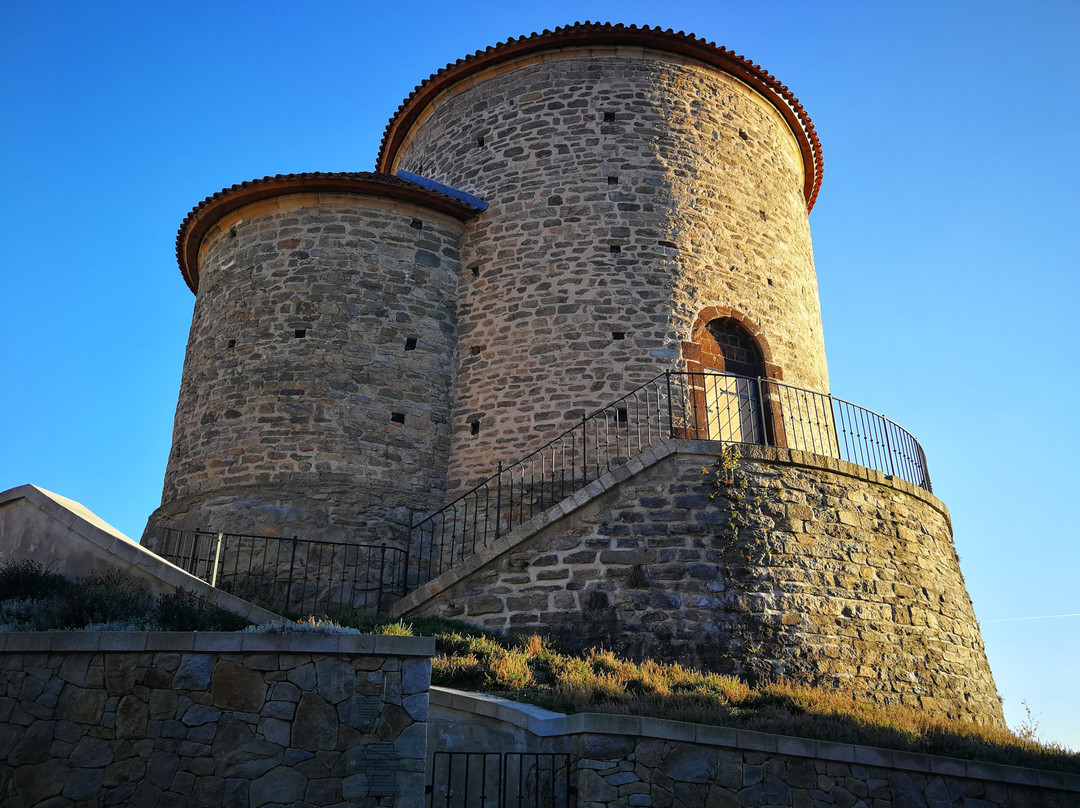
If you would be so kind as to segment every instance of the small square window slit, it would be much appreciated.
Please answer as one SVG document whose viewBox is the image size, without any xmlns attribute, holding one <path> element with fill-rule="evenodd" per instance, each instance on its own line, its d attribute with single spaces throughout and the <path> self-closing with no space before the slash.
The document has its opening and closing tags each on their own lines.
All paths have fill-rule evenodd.
<svg viewBox="0 0 1080 808">
<path fill-rule="evenodd" d="M 405 422 L 405 417 L 404 413 L 392 412 L 391 415 L 391 422 L 395 424 L 403 425 Z"/>
</svg>

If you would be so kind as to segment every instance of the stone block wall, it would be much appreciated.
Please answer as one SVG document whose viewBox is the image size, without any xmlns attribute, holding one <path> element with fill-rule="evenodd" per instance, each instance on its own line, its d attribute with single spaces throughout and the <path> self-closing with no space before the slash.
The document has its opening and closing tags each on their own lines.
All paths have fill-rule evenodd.
<svg viewBox="0 0 1080 808">
<path fill-rule="evenodd" d="M 563 715 L 493 697 L 434 687 L 430 698 L 429 747 L 432 751 L 555 752 L 571 756 L 577 808 L 1006 808 L 1072 808 L 1080 803 L 1080 776 L 1069 774 L 650 718 L 593 714 Z"/>
<path fill-rule="evenodd" d="M 705 728 L 703 734 L 730 735 L 732 740 L 720 746 L 681 739 L 601 734 L 578 736 L 579 808 L 630 808 L 635 805 L 656 808 L 766 808 L 955 808 L 1069 808 L 1080 803 L 1080 777 L 870 748 L 816 742 L 799 739 Z M 606 717 L 596 716 L 596 731 L 601 731 Z"/>
<path fill-rule="evenodd" d="M 787 382 L 827 392 L 828 380 L 806 206 L 802 156 L 789 125 L 766 99 L 732 76 L 675 53 L 600 46 L 549 51 L 465 77 L 432 100 L 394 157 L 394 167 L 424 175 L 484 198 L 491 206 L 467 225 L 463 239 L 460 332 L 449 480 L 451 489 L 492 473 L 497 461 L 520 457 L 573 424 L 575 418 L 606 405 L 666 369 L 684 369 L 680 352 L 701 310 L 726 307 L 756 322 Z"/>
<path fill-rule="evenodd" d="M 674 662 L 757 680 L 779 677 L 836 688 L 885 703 L 902 703 L 935 714 L 1005 725 L 1000 704 L 953 545 L 949 517 L 942 503 L 924 490 L 865 468 L 797 451 L 746 446 L 732 485 L 714 486 L 715 444 L 677 440 L 650 452 L 651 466 L 620 470 L 590 487 L 568 514 L 556 508 L 539 530 L 517 533 L 455 577 L 434 580 L 422 597 L 403 600 L 400 614 L 454 617 L 494 631 L 553 636 L 571 651 L 597 645 L 634 658 Z"/>
<path fill-rule="evenodd" d="M 461 222 L 446 215 L 391 199 L 332 193 L 295 193 L 250 204 L 222 217 L 203 237 L 199 263 L 200 275 L 161 507 L 150 518 L 147 540 L 162 526 L 367 542 L 404 539 L 411 511 L 426 512 L 441 504 L 448 447 L 452 361 L 456 342 L 458 262 Z"/>
<path fill-rule="evenodd" d="M 346 635 L 80 632 L 0 635 L 0 803 L 15 808 L 104 805 L 259 808 L 263 806 L 416 806 L 422 803 L 432 639 Z"/>
</svg>

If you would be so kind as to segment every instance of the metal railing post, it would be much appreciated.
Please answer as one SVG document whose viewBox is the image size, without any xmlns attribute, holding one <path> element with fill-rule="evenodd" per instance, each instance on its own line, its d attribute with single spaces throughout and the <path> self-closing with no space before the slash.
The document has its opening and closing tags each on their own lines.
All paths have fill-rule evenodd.
<svg viewBox="0 0 1080 808">
<path fill-rule="evenodd" d="M 291 590 L 295 569 L 295 558 L 298 541 L 298 537 L 294 535 L 292 542 L 288 581 L 285 596 L 285 601 L 284 608 L 288 610 L 291 599 Z"/>
<path fill-rule="evenodd" d="M 381 615 L 382 611 L 385 561 L 387 547 L 384 542 L 380 547 L 379 581 L 378 582 L 377 594 L 376 613 Z"/>
<path fill-rule="evenodd" d="M 837 422 L 835 405 L 831 391 L 827 396 L 829 406 L 828 410 L 829 416 L 829 424 L 834 442 L 830 449 L 838 459 L 842 458 L 840 446 L 840 437 Z"/>
<path fill-rule="evenodd" d="M 671 370 L 665 370 L 667 393 L 668 427 L 668 438 L 674 438 L 673 412 L 672 392 L 671 383 Z"/>
<path fill-rule="evenodd" d="M 224 537 L 223 533 L 218 532 L 213 566 L 210 585 L 215 588 L 218 574 L 221 552 Z"/>
<path fill-rule="evenodd" d="M 768 436 L 766 425 L 765 404 L 764 400 L 765 394 L 765 387 L 763 377 L 756 377 L 757 390 L 760 418 L 760 429 L 761 433 L 759 441 L 760 445 L 769 445 Z"/>
<path fill-rule="evenodd" d="M 588 484 L 587 446 L 587 417 L 583 413 L 582 420 L 582 465 L 583 473 L 581 486 Z"/>
<path fill-rule="evenodd" d="M 503 469 L 501 460 L 497 465 L 497 488 L 496 511 L 495 540 L 499 539 L 501 534 L 501 507 L 502 479 Z"/>
<path fill-rule="evenodd" d="M 188 558 L 187 569 L 189 573 L 198 577 L 198 563 L 199 559 L 198 554 L 198 548 L 200 537 L 199 529 L 195 529 L 192 533 L 192 539 L 191 550 Z"/>
<path fill-rule="evenodd" d="M 890 423 L 887 417 L 882 414 L 883 426 L 885 437 L 887 454 L 889 461 L 890 475 L 895 477 L 895 463 L 891 446 L 891 442 L 889 434 L 889 425 Z"/>
<path fill-rule="evenodd" d="M 400 589 L 400 593 L 403 594 L 407 591 L 408 584 L 409 566 L 411 559 L 411 550 L 413 539 L 413 532 L 415 525 L 415 512 L 410 511 L 410 523 L 407 541 L 401 557 L 402 567 Z"/>
</svg>

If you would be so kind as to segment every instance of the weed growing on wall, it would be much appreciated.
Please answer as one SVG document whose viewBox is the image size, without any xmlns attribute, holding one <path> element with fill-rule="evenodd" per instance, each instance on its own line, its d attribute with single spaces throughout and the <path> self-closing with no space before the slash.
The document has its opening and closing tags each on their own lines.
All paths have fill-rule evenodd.
<svg viewBox="0 0 1080 808">
<path fill-rule="evenodd" d="M 721 507 L 727 506 L 728 518 L 719 537 L 729 578 L 732 572 L 729 560 L 733 554 L 748 563 L 762 563 L 767 549 L 763 537 L 750 533 L 751 517 L 763 502 L 760 496 L 751 496 L 746 472 L 742 467 L 742 455 L 737 445 L 726 444 L 715 461 L 709 466 L 702 467 L 702 474 L 707 478 L 709 489 L 708 498 Z"/>
</svg>

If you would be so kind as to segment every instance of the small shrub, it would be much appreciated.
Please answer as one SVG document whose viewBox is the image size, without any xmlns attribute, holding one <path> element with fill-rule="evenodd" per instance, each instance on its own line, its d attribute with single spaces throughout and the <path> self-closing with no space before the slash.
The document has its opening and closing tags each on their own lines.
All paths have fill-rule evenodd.
<svg viewBox="0 0 1080 808">
<path fill-rule="evenodd" d="M 0 601 L 15 600 L 38 600 L 63 595 L 71 590 L 73 583 L 61 574 L 46 570 L 41 563 L 30 560 L 9 560 L 0 566 Z"/>
<path fill-rule="evenodd" d="M 489 660 L 487 675 L 491 685 L 500 690 L 521 690 L 533 684 L 534 680 L 526 657 L 523 653 L 506 652 Z"/>
<path fill-rule="evenodd" d="M 62 610 L 63 625 L 56 627 L 79 628 L 92 624 L 129 621 L 132 617 L 145 615 L 153 609 L 153 598 L 145 587 L 121 574 L 118 570 L 109 570 L 102 573 L 93 573 L 78 580 L 77 584 L 64 600 L 64 606 Z"/>
<path fill-rule="evenodd" d="M 460 656 L 439 656 L 433 659 L 432 666 L 432 684 L 462 688 L 478 688 L 486 682 L 486 676 L 477 657 L 473 655 L 462 655 Z"/>
<path fill-rule="evenodd" d="M 275 622 L 249 626 L 243 631 L 253 633 L 284 634 L 292 632 L 301 632 L 327 634 L 362 634 L 358 629 L 347 626 L 343 626 L 329 619 L 311 616 L 306 619 L 294 622 L 290 621 Z"/>
<path fill-rule="evenodd" d="M 168 631 L 239 631 L 250 625 L 248 620 L 210 603 L 183 589 L 179 589 L 173 593 L 160 595 L 151 619 L 157 629 Z"/>
</svg>

